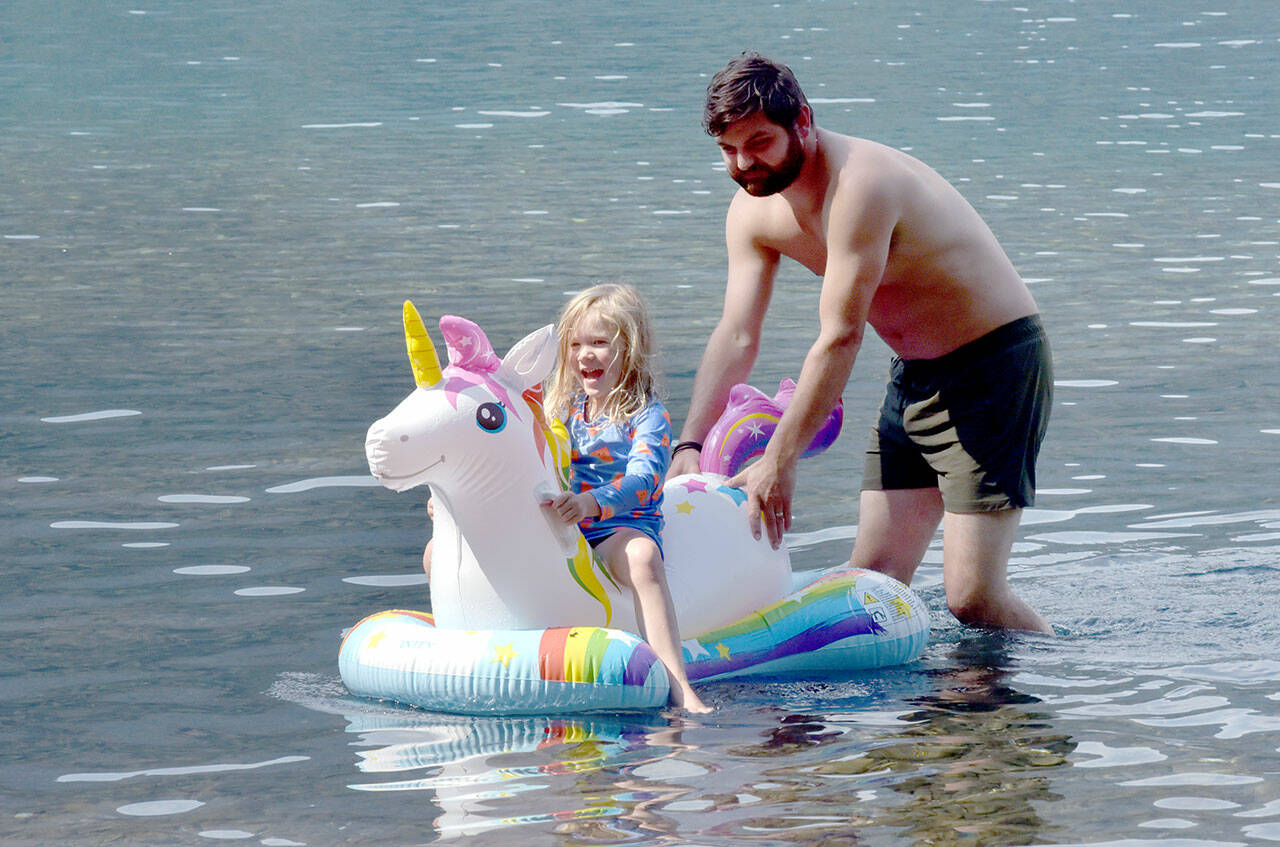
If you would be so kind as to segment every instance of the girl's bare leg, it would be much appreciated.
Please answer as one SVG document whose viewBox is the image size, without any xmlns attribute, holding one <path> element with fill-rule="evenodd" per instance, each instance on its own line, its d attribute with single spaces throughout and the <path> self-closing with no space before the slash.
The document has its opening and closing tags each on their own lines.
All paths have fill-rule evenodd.
<svg viewBox="0 0 1280 847">
<path fill-rule="evenodd" d="M 671 703 L 695 715 L 713 711 L 696 695 L 687 678 L 674 608 L 667 583 L 661 554 L 652 539 L 635 530 L 622 529 L 603 542 L 596 548 L 618 581 L 631 588 L 635 599 L 636 616 L 643 636 L 667 670 L 671 685 Z"/>
</svg>

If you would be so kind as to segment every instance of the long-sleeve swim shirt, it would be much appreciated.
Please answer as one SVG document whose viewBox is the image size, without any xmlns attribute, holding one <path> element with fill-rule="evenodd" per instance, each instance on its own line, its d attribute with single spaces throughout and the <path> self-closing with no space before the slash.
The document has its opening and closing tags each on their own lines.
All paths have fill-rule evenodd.
<svg viewBox="0 0 1280 847">
<path fill-rule="evenodd" d="M 603 537 L 624 526 L 645 529 L 650 536 L 660 533 L 662 525 L 661 508 L 663 496 L 662 487 L 671 457 L 672 426 L 668 412 L 660 401 L 654 399 L 643 409 L 620 425 L 603 416 L 587 422 L 584 395 L 576 401 L 567 426 L 572 441 L 570 488 L 575 494 L 590 490 L 600 506 L 602 515 L 582 521 L 581 525 L 589 540 Z"/>
</svg>

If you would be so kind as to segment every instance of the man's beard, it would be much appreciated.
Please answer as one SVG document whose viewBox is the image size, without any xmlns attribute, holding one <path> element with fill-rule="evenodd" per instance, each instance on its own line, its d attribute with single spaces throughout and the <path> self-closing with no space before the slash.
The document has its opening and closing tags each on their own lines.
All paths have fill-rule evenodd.
<svg viewBox="0 0 1280 847">
<path fill-rule="evenodd" d="M 752 170 L 747 172 L 731 171 L 732 178 L 750 194 L 757 197 L 769 196 L 783 191 L 793 183 L 802 169 L 805 159 L 803 146 L 796 132 L 792 129 L 788 131 L 788 148 L 783 160 L 777 167 L 757 163 Z"/>
</svg>

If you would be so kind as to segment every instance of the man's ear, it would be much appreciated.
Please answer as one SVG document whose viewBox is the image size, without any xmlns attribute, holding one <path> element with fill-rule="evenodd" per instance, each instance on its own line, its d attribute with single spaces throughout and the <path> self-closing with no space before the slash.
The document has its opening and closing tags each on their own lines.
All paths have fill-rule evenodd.
<svg viewBox="0 0 1280 847">
<path fill-rule="evenodd" d="M 801 139 L 805 139 L 813 133 L 813 127 L 812 112 L 810 107 L 806 104 L 802 104 L 793 125 L 796 132 Z"/>
</svg>

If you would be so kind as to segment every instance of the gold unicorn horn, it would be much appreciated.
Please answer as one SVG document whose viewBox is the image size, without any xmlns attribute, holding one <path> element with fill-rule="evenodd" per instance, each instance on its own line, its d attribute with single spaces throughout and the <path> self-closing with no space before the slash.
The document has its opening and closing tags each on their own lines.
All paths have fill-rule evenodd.
<svg viewBox="0 0 1280 847">
<path fill-rule="evenodd" d="M 443 378 L 437 353 L 418 312 L 410 300 L 405 300 L 403 308 L 403 318 L 407 347 L 412 369 L 417 387 L 428 388 L 435 385 Z"/>
</svg>

